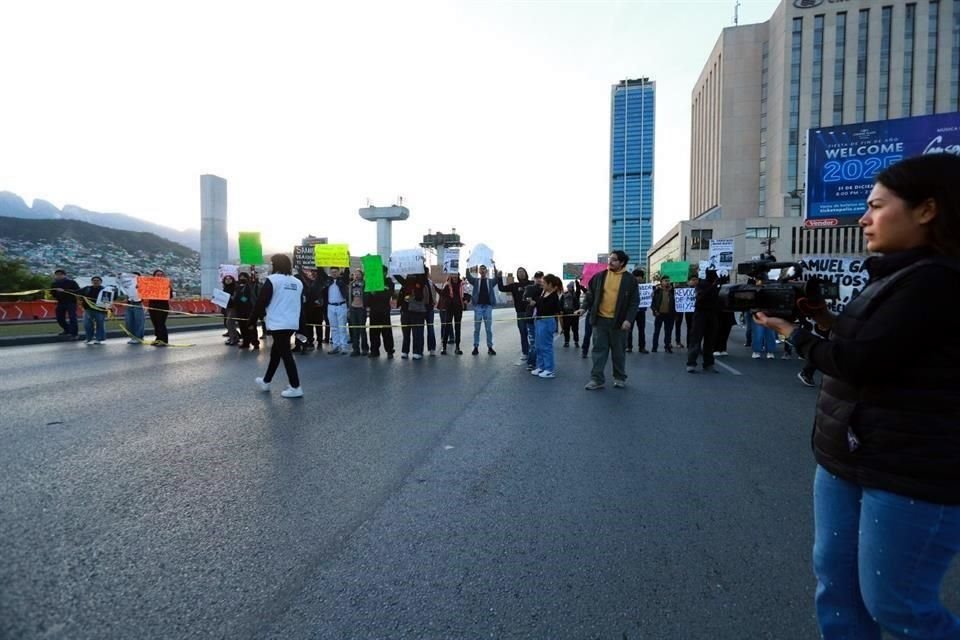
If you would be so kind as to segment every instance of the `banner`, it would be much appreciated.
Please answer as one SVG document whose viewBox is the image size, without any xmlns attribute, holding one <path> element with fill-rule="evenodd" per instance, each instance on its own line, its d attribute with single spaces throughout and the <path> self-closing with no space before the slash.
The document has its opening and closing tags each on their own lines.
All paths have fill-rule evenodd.
<svg viewBox="0 0 960 640">
<path fill-rule="evenodd" d="M 715 240 L 710 240 L 709 251 L 709 260 L 716 269 L 719 275 L 728 275 L 734 271 L 734 239 L 717 239 Z"/>
<path fill-rule="evenodd" d="M 314 246 L 304 246 L 296 245 L 293 249 L 293 266 L 295 271 L 300 271 L 303 269 L 316 269 Z"/>
<path fill-rule="evenodd" d="M 385 283 L 383 273 L 383 264 L 380 255 L 368 255 L 361 257 L 362 270 L 364 274 L 364 292 L 382 292 L 385 288 Z"/>
<path fill-rule="evenodd" d="M 675 297 L 675 310 L 679 313 L 687 313 L 695 311 L 695 305 L 696 289 L 692 287 L 679 287 L 674 289 Z"/>
<path fill-rule="evenodd" d="M 226 310 L 230 300 L 230 294 L 220 289 L 215 288 L 211 297 L 211 301 L 216 305 Z"/>
<path fill-rule="evenodd" d="M 709 260 L 700 260 L 698 266 L 698 276 L 702 279 L 706 279 L 706 270 L 711 267 L 715 267 L 714 263 Z"/>
<path fill-rule="evenodd" d="M 262 251 L 260 232 L 245 232 L 241 231 L 239 234 L 239 249 L 240 263 L 250 265 L 261 265 L 264 263 Z"/>
<path fill-rule="evenodd" d="M 645 309 L 650 307 L 652 303 L 652 296 L 655 285 L 651 283 L 638 285 L 639 293 L 639 303 L 638 307 Z"/>
<path fill-rule="evenodd" d="M 112 307 L 115 294 L 114 289 L 104 288 L 99 293 L 95 305 L 98 307 L 105 309 Z"/>
<path fill-rule="evenodd" d="M 313 246 L 315 267 L 331 267 L 350 268 L 349 248 L 347 244 L 318 244 Z"/>
<path fill-rule="evenodd" d="M 459 273 L 460 253 L 460 247 L 448 247 L 444 249 L 442 258 L 443 272 L 449 274 Z"/>
<path fill-rule="evenodd" d="M 170 300 L 170 279 L 165 277 L 142 276 L 137 279 L 138 290 L 142 299 L 147 300 Z"/>
<path fill-rule="evenodd" d="M 490 269 L 493 265 L 493 250 L 483 244 L 478 244 L 473 247 L 473 249 L 467 260 L 467 265 L 468 269 L 485 265 Z"/>
<path fill-rule="evenodd" d="M 585 263 L 582 271 L 581 282 L 583 286 L 587 286 L 591 278 L 597 273 L 599 273 L 607 269 L 608 264 L 599 262 L 597 263 Z"/>
<path fill-rule="evenodd" d="M 903 118 L 808 130 L 806 191 L 804 195 L 806 227 L 826 227 L 844 225 L 855 225 L 865 210 L 865 203 L 878 173 L 905 158 L 935 153 L 960 153 L 960 113 L 950 113 Z"/>
<path fill-rule="evenodd" d="M 233 277 L 234 281 L 238 279 L 239 271 L 238 265 L 222 264 L 218 268 L 218 282 L 222 283 L 224 278 L 229 275 Z"/>
<path fill-rule="evenodd" d="M 682 262 L 664 262 L 660 269 L 661 277 L 665 276 L 669 277 L 672 283 L 677 284 L 686 283 L 689 277 L 690 264 L 684 261 Z"/>
<path fill-rule="evenodd" d="M 389 271 L 389 275 L 403 275 L 420 274 L 424 272 L 425 259 L 421 249 L 410 249 L 408 250 L 399 250 L 393 251 L 390 258 Z"/>
<path fill-rule="evenodd" d="M 863 267 L 864 259 L 852 257 L 810 256 L 802 259 L 803 272 L 802 279 L 806 281 L 815 276 L 837 283 L 840 290 L 840 299 L 835 301 L 828 301 L 828 308 L 835 313 L 840 313 L 850 301 L 857 297 L 869 281 L 869 274 Z"/>
<path fill-rule="evenodd" d="M 138 277 L 133 274 L 123 273 L 118 276 L 118 285 L 120 289 L 127 298 L 131 300 L 140 300 L 137 284 Z"/>
<path fill-rule="evenodd" d="M 574 280 L 581 279 L 583 273 L 584 263 L 562 263 L 562 278 L 565 280 Z"/>
</svg>

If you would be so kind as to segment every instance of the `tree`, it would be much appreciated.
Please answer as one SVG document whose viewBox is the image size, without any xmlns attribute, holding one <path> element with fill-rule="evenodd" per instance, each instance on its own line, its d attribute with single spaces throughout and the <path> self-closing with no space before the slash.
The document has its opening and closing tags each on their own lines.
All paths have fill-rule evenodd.
<svg viewBox="0 0 960 640">
<path fill-rule="evenodd" d="M 50 284 L 50 279 L 44 276 L 32 273 L 26 264 L 21 260 L 0 254 L 0 292 L 14 292 L 34 290 L 47 288 Z M 0 297 L 0 301 L 7 301 L 15 299 L 29 300 L 43 298 L 43 293 L 13 297 Z"/>
</svg>

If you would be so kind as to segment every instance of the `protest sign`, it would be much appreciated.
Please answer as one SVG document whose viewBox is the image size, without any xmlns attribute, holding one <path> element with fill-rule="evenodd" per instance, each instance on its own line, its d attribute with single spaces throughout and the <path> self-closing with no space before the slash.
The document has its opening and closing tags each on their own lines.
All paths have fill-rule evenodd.
<svg viewBox="0 0 960 640">
<path fill-rule="evenodd" d="M 706 270 L 711 267 L 715 268 L 715 264 L 709 260 L 704 261 L 699 261 L 698 270 L 698 276 L 703 279 L 707 278 L 706 277 Z"/>
<path fill-rule="evenodd" d="M 264 264 L 263 258 L 260 232 L 245 232 L 241 231 L 239 234 L 239 255 L 241 264 L 258 265 Z"/>
<path fill-rule="evenodd" d="M 170 279 L 165 277 L 142 276 L 137 279 L 138 290 L 143 300 L 170 300 Z"/>
<path fill-rule="evenodd" d="M 679 313 L 689 313 L 695 311 L 696 288 L 691 287 L 678 287 L 674 289 L 675 295 L 675 310 Z"/>
<path fill-rule="evenodd" d="M 138 277 L 135 274 L 123 273 L 118 278 L 118 286 L 125 296 L 130 300 L 140 300 L 137 284 Z"/>
<path fill-rule="evenodd" d="M 349 268 L 350 264 L 349 249 L 347 244 L 317 244 L 313 246 L 314 254 L 315 267 L 332 267 Z"/>
<path fill-rule="evenodd" d="M 443 272 L 450 274 L 459 273 L 460 251 L 459 247 L 446 247 L 443 251 L 442 266 L 443 264 Z"/>
<path fill-rule="evenodd" d="M 229 275 L 235 280 L 238 280 L 239 270 L 238 265 L 222 264 L 218 268 L 218 274 L 219 282 L 222 282 L 225 277 Z"/>
<path fill-rule="evenodd" d="M 478 244 L 473 247 L 473 249 L 467 260 L 467 265 L 468 269 L 478 267 L 483 264 L 489 268 L 493 267 L 493 250 L 483 244 Z"/>
<path fill-rule="evenodd" d="M 864 259 L 852 257 L 810 256 L 802 258 L 803 273 L 802 278 L 805 282 L 814 276 L 837 283 L 839 287 L 840 298 L 835 301 L 828 301 L 827 306 L 834 313 L 840 313 L 850 301 L 857 297 L 869 281 L 869 274 L 863 267 Z"/>
<path fill-rule="evenodd" d="M 296 245 L 293 250 L 293 265 L 295 270 L 299 271 L 303 269 L 316 269 L 314 245 L 308 246 L 302 246 Z"/>
<path fill-rule="evenodd" d="M 222 308 L 226 309 L 229 303 L 230 298 L 230 294 L 220 289 L 215 288 L 211 297 L 211 301 L 216 305 Z"/>
<path fill-rule="evenodd" d="M 586 287 L 595 273 L 600 273 L 607 269 L 607 263 L 585 263 L 582 272 L 581 283 Z"/>
<path fill-rule="evenodd" d="M 102 308 L 108 308 L 112 307 L 115 294 L 114 290 L 109 288 L 104 288 L 99 293 L 95 305 Z"/>
<path fill-rule="evenodd" d="M 361 257 L 362 270 L 364 274 L 364 292 L 382 292 L 385 288 L 385 283 L 383 275 L 383 264 L 380 255 L 368 255 Z"/>
<path fill-rule="evenodd" d="M 688 262 L 683 261 L 681 262 L 664 262 L 661 266 L 660 271 L 661 277 L 665 276 L 670 278 L 671 282 L 675 284 L 687 282 L 689 275 L 690 266 Z"/>
<path fill-rule="evenodd" d="M 564 280 L 576 280 L 581 278 L 583 273 L 584 263 L 562 263 L 562 276 Z"/>
<path fill-rule="evenodd" d="M 645 309 L 650 307 L 652 303 L 652 296 L 655 285 L 651 283 L 643 284 L 638 285 L 639 293 L 639 308 Z"/>
<path fill-rule="evenodd" d="M 390 275 L 401 275 L 420 274 L 424 272 L 424 268 L 425 260 L 421 249 L 411 249 L 407 250 L 398 250 L 393 252 L 390 257 L 389 272 Z"/>
<path fill-rule="evenodd" d="M 715 240 L 710 240 L 709 251 L 709 260 L 717 270 L 719 275 L 729 275 L 734 269 L 734 239 L 717 239 Z"/>
</svg>

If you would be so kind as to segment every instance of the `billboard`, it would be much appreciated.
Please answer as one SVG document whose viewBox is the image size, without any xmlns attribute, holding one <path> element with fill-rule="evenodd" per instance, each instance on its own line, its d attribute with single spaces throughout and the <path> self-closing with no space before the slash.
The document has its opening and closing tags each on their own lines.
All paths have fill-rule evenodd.
<svg viewBox="0 0 960 640">
<path fill-rule="evenodd" d="M 855 225 L 866 209 L 866 202 L 877 175 L 888 167 L 905 158 L 932 153 L 952 153 L 960 155 L 960 113 L 954 112 L 808 130 L 807 153 L 807 173 L 805 199 L 805 225 L 809 227 Z"/>
</svg>

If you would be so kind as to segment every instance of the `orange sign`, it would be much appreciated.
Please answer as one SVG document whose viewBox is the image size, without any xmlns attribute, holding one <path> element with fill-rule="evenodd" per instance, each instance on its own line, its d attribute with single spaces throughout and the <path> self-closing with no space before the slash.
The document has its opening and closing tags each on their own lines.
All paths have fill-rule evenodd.
<svg viewBox="0 0 960 640">
<path fill-rule="evenodd" d="M 163 277 L 153 277 L 141 276 L 137 278 L 137 288 L 142 300 L 170 300 L 171 287 L 169 278 Z"/>
</svg>

